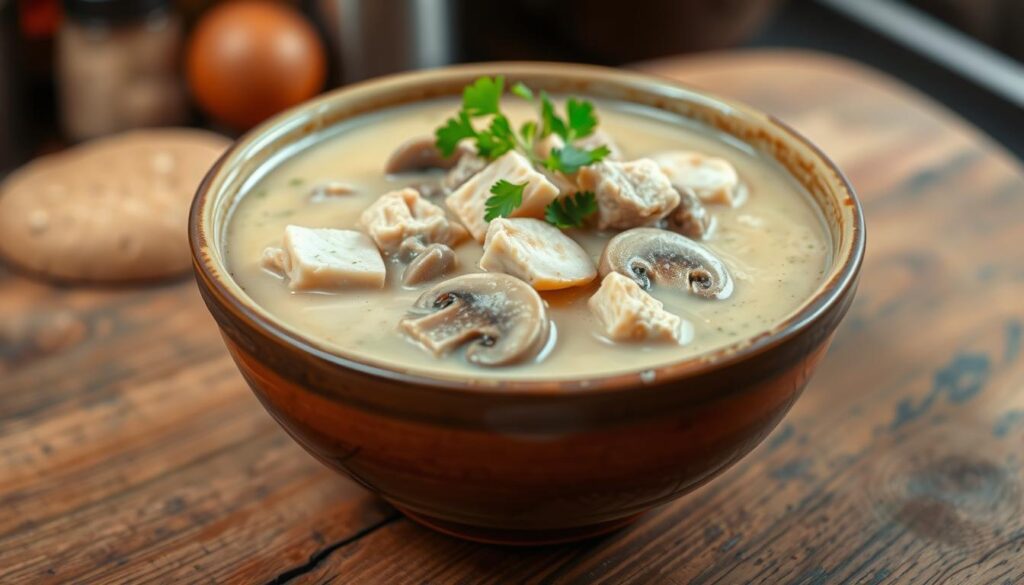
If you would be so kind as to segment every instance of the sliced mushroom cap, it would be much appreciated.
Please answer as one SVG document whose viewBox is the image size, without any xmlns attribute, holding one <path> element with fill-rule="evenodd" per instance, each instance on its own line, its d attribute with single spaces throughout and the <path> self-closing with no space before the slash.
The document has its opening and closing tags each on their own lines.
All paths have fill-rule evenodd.
<svg viewBox="0 0 1024 585">
<path fill-rule="evenodd" d="M 695 193 L 689 189 L 677 189 L 680 195 L 680 204 L 663 220 L 666 228 L 693 239 L 704 239 L 710 232 L 713 225 L 713 217 Z"/>
<path fill-rule="evenodd" d="M 412 236 L 402 241 L 398 249 L 398 258 L 401 262 L 410 263 L 424 251 L 428 248 L 422 237 Z"/>
<path fill-rule="evenodd" d="M 434 169 L 452 169 L 463 155 L 470 151 L 469 147 L 460 145 L 451 156 L 445 157 L 437 147 L 433 136 L 423 136 L 410 139 L 403 143 L 392 152 L 385 164 L 385 172 L 389 174 Z"/>
<path fill-rule="evenodd" d="M 452 192 L 462 185 L 487 166 L 488 162 L 487 160 L 479 156 L 474 152 L 469 152 L 462 155 L 455 166 L 446 174 L 441 184 L 443 188 Z"/>
<path fill-rule="evenodd" d="M 705 247 L 678 233 L 654 228 L 634 228 L 619 234 L 611 239 L 603 252 L 600 264 L 600 272 L 602 276 L 612 272 L 618 272 L 632 279 L 645 290 L 649 290 L 655 283 L 672 286 L 707 298 L 724 299 L 732 294 L 733 282 L 724 264 Z"/>
<path fill-rule="evenodd" d="M 410 337 L 436 356 L 441 356 L 467 344 L 465 355 L 468 362 L 482 366 L 502 366 L 530 360 L 539 353 L 547 341 L 550 325 L 543 301 L 536 291 L 525 282 L 509 275 L 476 273 L 459 276 L 442 282 L 426 291 L 419 297 L 408 315 L 398 325 Z"/>
<path fill-rule="evenodd" d="M 403 273 L 403 286 L 413 286 L 437 279 L 453 271 L 458 266 L 457 257 L 453 249 L 443 244 L 431 244 L 416 252 L 414 258 L 410 261 Z"/>
</svg>

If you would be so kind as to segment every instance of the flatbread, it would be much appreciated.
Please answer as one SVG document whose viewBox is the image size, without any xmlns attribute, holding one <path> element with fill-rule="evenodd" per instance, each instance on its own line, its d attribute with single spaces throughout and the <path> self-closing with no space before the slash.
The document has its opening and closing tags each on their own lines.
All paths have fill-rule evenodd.
<svg viewBox="0 0 1024 585">
<path fill-rule="evenodd" d="M 174 128 L 132 131 L 90 142 L 54 155 L 41 157 L 12 173 L 0 187 L 0 254 L 12 264 L 38 274 L 61 280 L 112 281 L 159 279 L 181 274 L 190 268 L 186 229 L 189 205 L 204 175 L 231 142 L 225 138 L 206 131 Z"/>
</svg>

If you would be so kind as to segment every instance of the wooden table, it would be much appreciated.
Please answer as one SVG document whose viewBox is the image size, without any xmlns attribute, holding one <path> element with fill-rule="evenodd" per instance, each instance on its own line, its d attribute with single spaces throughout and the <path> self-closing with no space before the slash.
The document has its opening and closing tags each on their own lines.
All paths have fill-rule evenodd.
<svg viewBox="0 0 1024 585">
<path fill-rule="evenodd" d="M 190 279 L 157 288 L 113 290 L 55 288 L 3 272 L 0 279 L 0 582 L 456 582 L 891 583 L 1022 583 L 1024 571 L 1024 172 L 1008 154 L 933 102 L 892 80 L 844 61 L 803 53 L 744 53 L 665 62 L 647 67 L 776 113 L 818 142 L 848 172 L 866 207 L 870 237 L 860 293 L 819 373 L 783 424 L 757 450 L 710 485 L 645 517 L 628 529 L 596 541 L 550 548 L 507 549 L 458 541 L 418 527 L 351 482 L 324 469 L 287 437 L 257 403 L 232 365 Z"/>
</svg>

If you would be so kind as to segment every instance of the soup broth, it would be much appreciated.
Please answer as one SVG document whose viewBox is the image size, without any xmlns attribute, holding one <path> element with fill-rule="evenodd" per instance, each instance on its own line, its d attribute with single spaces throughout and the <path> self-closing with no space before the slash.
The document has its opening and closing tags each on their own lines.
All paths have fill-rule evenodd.
<svg viewBox="0 0 1024 585">
<path fill-rule="evenodd" d="M 401 333 L 398 323 L 432 282 L 412 289 L 401 284 L 403 265 L 393 258 L 385 258 L 387 272 L 385 288 L 361 288 L 323 292 L 292 292 L 286 280 L 262 267 L 261 260 L 265 248 L 280 245 L 286 225 L 361 230 L 359 215 L 383 193 L 437 179 L 436 173 L 384 175 L 384 162 L 397 146 L 413 136 L 429 135 L 459 108 L 455 100 L 442 99 L 386 110 L 348 122 L 325 139 L 294 154 L 269 171 L 242 197 L 230 219 L 226 251 L 231 274 L 248 295 L 281 323 L 344 356 L 394 369 L 448 378 L 499 379 L 574 379 L 650 369 L 692 357 L 757 335 L 790 315 L 817 290 L 831 260 L 830 242 L 822 217 L 802 188 L 775 162 L 720 134 L 674 116 L 621 103 L 596 101 L 601 130 L 615 140 L 625 161 L 669 151 L 696 151 L 728 160 L 736 170 L 745 188 L 745 199 L 736 206 L 707 205 L 715 226 L 701 243 L 719 258 L 730 271 L 734 286 L 730 297 L 717 301 L 663 286 L 651 288 L 650 294 L 684 322 L 678 342 L 613 342 L 587 304 L 602 283 L 600 275 L 587 285 L 540 292 L 551 319 L 551 333 L 541 353 L 525 363 L 491 368 L 468 364 L 461 349 L 437 358 Z M 607 242 L 620 230 L 572 229 L 564 231 L 597 263 Z M 478 272 L 482 246 L 471 238 L 457 246 L 458 267 L 450 276 Z M 334 181 L 347 185 L 353 192 L 336 196 L 310 197 L 314 187 Z M 526 104 L 513 102 L 502 106 L 517 124 L 535 114 Z"/>
</svg>

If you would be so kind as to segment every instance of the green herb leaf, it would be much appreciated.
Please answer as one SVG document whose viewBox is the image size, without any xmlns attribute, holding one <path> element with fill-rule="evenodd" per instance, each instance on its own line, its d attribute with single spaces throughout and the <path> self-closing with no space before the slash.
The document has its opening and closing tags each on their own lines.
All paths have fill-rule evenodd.
<svg viewBox="0 0 1024 585">
<path fill-rule="evenodd" d="M 444 156 L 450 156 L 455 152 L 457 145 L 462 139 L 469 138 L 475 138 L 477 135 L 468 116 L 465 111 L 460 111 L 456 117 L 448 119 L 445 125 L 438 128 L 435 132 L 435 144 Z"/>
<path fill-rule="evenodd" d="M 474 117 L 490 115 L 499 113 L 499 103 L 504 87 L 504 76 L 498 76 L 494 78 L 488 77 L 478 78 L 473 84 L 466 87 L 463 92 L 463 110 L 470 116 Z"/>
<path fill-rule="evenodd" d="M 591 134 L 598 124 L 598 120 L 594 112 L 594 107 L 591 102 L 578 100 L 573 98 L 568 98 L 566 105 L 566 109 L 568 125 L 568 132 L 571 140 L 582 138 Z"/>
<path fill-rule="evenodd" d="M 542 91 L 540 95 L 541 99 L 541 112 L 542 124 L 540 138 L 544 138 L 553 133 L 558 135 L 567 141 L 569 140 L 568 133 L 565 122 L 556 112 L 554 106 L 546 92 Z"/>
<path fill-rule="evenodd" d="M 525 142 L 529 145 L 532 144 L 536 135 L 537 127 L 536 122 L 532 121 L 526 121 L 520 128 L 520 134 Z"/>
<path fill-rule="evenodd" d="M 518 82 L 511 87 L 511 92 L 520 97 L 528 101 L 532 101 L 534 97 L 532 90 L 527 86 L 521 82 Z"/>
<path fill-rule="evenodd" d="M 488 129 L 477 133 L 476 140 L 477 153 L 481 156 L 488 159 L 495 159 L 516 147 L 515 135 L 507 118 L 502 115 L 496 115 L 492 119 Z"/>
<path fill-rule="evenodd" d="M 490 192 L 493 195 L 485 201 L 485 220 L 489 222 L 498 217 L 507 217 L 516 209 L 521 206 L 522 202 L 523 193 L 528 183 L 515 184 L 502 179 L 498 181 L 491 187 Z"/>
<path fill-rule="evenodd" d="M 591 192 L 577 192 L 575 195 L 553 200 L 545 209 L 545 220 L 561 229 L 581 227 L 587 217 L 596 212 L 598 208 L 595 195 Z"/>
<path fill-rule="evenodd" d="M 589 150 L 580 149 L 568 143 L 564 148 L 553 148 L 544 162 L 545 167 L 550 170 L 571 174 L 577 172 L 580 168 L 600 161 L 610 153 L 610 149 L 603 145 L 597 148 Z"/>
</svg>

